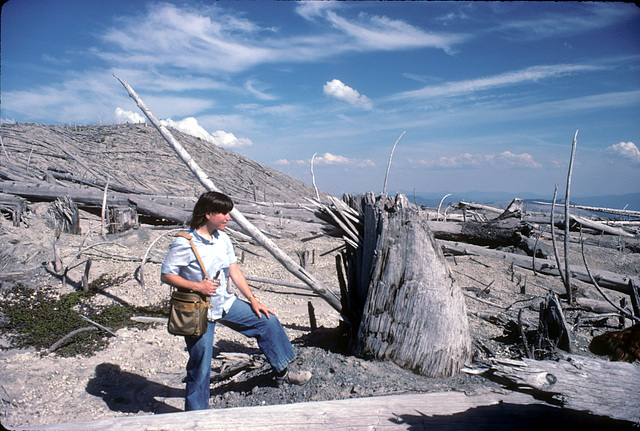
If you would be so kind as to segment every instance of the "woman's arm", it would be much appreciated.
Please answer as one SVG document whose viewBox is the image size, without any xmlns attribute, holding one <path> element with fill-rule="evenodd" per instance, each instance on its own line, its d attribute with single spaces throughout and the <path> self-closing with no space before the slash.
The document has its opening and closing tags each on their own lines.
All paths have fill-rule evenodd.
<svg viewBox="0 0 640 431">
<path fill-rule="evenodd" d="M 276 315 L 269 308 L 259 302 L 254 294 L 252 294 L 245 277 L 237 263 L 230 264 L 229 275 L 238 289 L 250 302 L 252 308 L 258 317 L 261 317 L 261 313 L 264 313 L 267 318 L 269 318 L 269 313 Z"/>
<path fill-rule="evenodd" d="M 219 284 L 209 279 L 205 279 L 200 282 L 195 282 L 187 280 L 176 274 L 161 274 L 161 281 L 177 288 L 187 289 L 195 291 L 207 296 L 211 296 L 214 295 Z"/>
</svg>

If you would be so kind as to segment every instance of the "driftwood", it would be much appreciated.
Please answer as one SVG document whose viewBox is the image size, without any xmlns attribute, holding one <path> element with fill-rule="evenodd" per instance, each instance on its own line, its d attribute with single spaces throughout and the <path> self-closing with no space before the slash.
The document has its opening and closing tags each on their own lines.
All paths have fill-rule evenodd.
<svg viewBox="0 0 640 431">
<path fill-rule="evenodd" d="M 423 219 L 415 208 L 411 208 L 405 196 L 399 195 L 395 200 L 382 197 L 375 202 L 371 194 L 364 198 L 365 229 L 362 247 L 354 252 L 348 261 L 350 310 L 356 334 L 355 349 L 360 355 L 383 360 L 390 360 L 401 366 L 428 376 L 449 376 L 457 374 L 470 356 L 470 338 L 463 295 L 461 290 L 454 281 L 442 254 Z"/>
<path fill-rule="evenodd" d="M 494 376 L 506 380 L 519 389 L 545 399 L 566 409 L 588 412 L 592 414 L 605 416 L 640 424 L 640 391 L 640 368 L 628 363 L 612 362 L 575 355 L 565 355 L 558 361 L 525 359 L 518 361 L 494 359 L 489 372 Z"/>
</svg>

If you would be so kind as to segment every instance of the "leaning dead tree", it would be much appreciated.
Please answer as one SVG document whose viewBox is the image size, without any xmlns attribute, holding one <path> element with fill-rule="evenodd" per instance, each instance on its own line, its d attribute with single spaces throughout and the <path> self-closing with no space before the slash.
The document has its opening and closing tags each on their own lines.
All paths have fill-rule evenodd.
<svg viewBox="0 0 640 431">
<path fill-rule="evenodd" d="M 294 275 L 307 284 L 321 297 L 335 309 L 341 312 L 341 306 L 339 298 L 308 271 L 298 264 L 245 218 L 235 207 L 230 214 L 233 220 L 241 226 L 245 231 L 268 251 Z M 210 191 L 220 191 L 184 148 L 155 117 L 131 87 L 125 82 L 116 77 L 125 88 L 138 106 L 178 155 L 205 188 Z"/>
<path fill-rule="evenodd" d="M 354 199 L 351 203 L 362 215 L 361 231 L 350 235 L 362 239 L 357 249 L 348 245 L 345 257 L 348 286 L 343 295 L 343 310 L 348 310 L 350 316 L 354 351 L 363 356 L 392 361 L 403 367 L 431 377 L 456 375 L 471 356 L 470 338 L 463 294 L 451 275 L 449 268 L 424 219 L 416 207 L 412 207 L 404 195 L 389 199 L 383 195 L 377 199 L 371 193 Z"/>
</svg>

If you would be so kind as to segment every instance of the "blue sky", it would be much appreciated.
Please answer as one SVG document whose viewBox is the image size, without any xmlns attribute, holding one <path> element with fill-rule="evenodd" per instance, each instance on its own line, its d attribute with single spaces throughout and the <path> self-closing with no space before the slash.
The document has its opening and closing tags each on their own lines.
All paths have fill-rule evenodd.
<svg viewBox="0 0 640 431">
<path fill-rule="evenodd" d="M 311 184 L 311 158 L 318 188 L 334 194 L 382 191 L 391 151 L 397 141 L 387 181 L 387 194 L 403 191 L 458 193 L 472 190 L 530 193 L 551 197 L 556 183 L 563 193 L 573 136 L 578 132 L 571 196 L 640 193 L 640 8 L 626 3 L 541 2 L 377 2 L 163 1 L 11 0 L 1 8 L 1 120 L 53 124 L 106 124 L 139 121 L 142 114 L 113 74 L 131 85 L 157 118 Z"/>
</svg>

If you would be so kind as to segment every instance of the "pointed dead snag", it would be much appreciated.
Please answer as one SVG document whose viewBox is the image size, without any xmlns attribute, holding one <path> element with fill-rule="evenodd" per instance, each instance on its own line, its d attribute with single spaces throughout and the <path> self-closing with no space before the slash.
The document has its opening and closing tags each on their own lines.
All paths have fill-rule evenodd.
<svg viewBox="0 0 640 431">
<path fill-rule="evenodd" d="M 350 251 L 348 260 L 349 308 L 352 312 L 354 347 L 357 354 L 382 360 L 390 360 L 403 367 L 431 377 L 451 376 L 458 373 L 470 357 L 471 343 L 464 299 L 461 289 L 455 282 L 440 248 L 436 244 L 425 220 L 403 195 L 398 195 L 396 199 L 383 197 L 376 200 L 372 193 L 361 197 L 364 226 L 362 246 Z"/>
<path fill-rule="evenodd" d="M 333 292 L 328 289 L 310 273 L 299 265 L 246 219 L 235 207 L 230 214 L 234 221 L 240 225 L 245 231 L 268 251 L 294 275 L 308 285 L 315 292 L 337 311 L 341 310 L 340 300 Z M 125 88 L 138 106 L 183 161 L 206 189 L 210 191 L 220 191 L 184 148 L 155 117 L 131 87 L 114 75 Z"/>
</svg>

